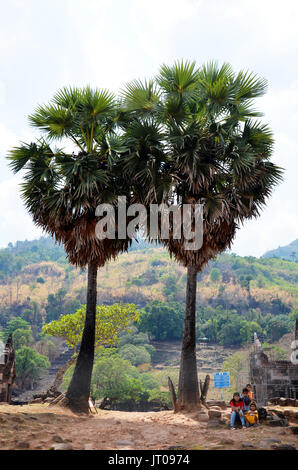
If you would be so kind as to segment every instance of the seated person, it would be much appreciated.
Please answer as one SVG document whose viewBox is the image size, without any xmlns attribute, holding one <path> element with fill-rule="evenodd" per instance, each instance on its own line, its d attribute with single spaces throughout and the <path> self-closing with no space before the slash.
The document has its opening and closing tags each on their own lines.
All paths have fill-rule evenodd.
<svg viewBox="0 0 298 470">
<path fill-rule="evenodd" d="M 243 409 L 244 405 L 243 401 L 240 397 L 240 395 L 237 391 L 233 394 L 233 398 L 230 402 L 231 410 L 231 418 L 230 425 L 232 430 L 236 430 L 234 426 L 237 415 L 240 419 L 242 426 L 243 429 L 246 429 Z"/>
<path fill-rule="evenodd" d="M 259 418 L 256 404 L 255 402 L 251 402 L 249 411 L 246 411 L 245 414 L 245 420 L 247 424 L 248 427 L 253 426 L 258 426 Z"/>
<path fill-rule="evenodd" d="M 248 397 L 249 397 L 251 401 L 252 399 L 253 401 L 254 397 L 252 389 L 252 385 L 251 384 L 247 384 L 245 388 L 248 390 Z"/>
<path fill-rule="evenodd" d="M 249 411 L 250 407 L 251 400 L 248 394 L 249 392 L 250 391 L 246 388 L 244 388 L 241 397 L 242 398 L 244 405 L 244 414 L 247 411 Z"/>
</svg>

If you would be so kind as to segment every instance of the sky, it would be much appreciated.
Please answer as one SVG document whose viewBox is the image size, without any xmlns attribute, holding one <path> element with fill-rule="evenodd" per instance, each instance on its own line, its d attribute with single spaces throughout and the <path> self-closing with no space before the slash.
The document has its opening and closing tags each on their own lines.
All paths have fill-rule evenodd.
<svg viewBox="0 0 298 470">
<path fill-rule="evenodd" d="M 0 236 L 0 247 L 5 247 L 10 242 L 37 238 L 43 233 L 34 226 L 20 198 L 19 192 L 20 176 L 14 176 L 9 169 L 5 158 L 10 148 L 21 141 L 30 142 L 38 135 L 28 125 L 27 117 L 40 104 L 47 103 L 58 88 L 65 86 L 91 86 L 111 89 L 116 92 L 127 82 L 136 78 L 153 77 L 163 63 L 171 64 L 178 59 L 195 60 L 198 65 L 211 60 L 230 63 L 236 71 L 247 69 L 267 79 L 269 84 L 268 93 L 257 101 L 257 108 L 266 114 L 263 119 L 273 130 L 276 140 L 273 161 L 285 169 L 284 182 L 277 187 L 259 219 L 249 221 L 239 230 L 231 251 L 243 256 L 261 256 L 264 252 L 289 243 L 298 237 L 298 213 L 296 205 L 298 162 L 298 63 L 298 1 L 291 0 L 180 0 L 0 0 Z"/>
</svg>

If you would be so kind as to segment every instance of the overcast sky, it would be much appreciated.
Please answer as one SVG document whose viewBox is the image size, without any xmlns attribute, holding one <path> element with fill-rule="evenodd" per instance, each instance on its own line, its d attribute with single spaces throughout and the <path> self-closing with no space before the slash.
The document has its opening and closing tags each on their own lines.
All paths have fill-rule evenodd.
<svg viewBox="0 0 298 470">
<path fill-rule="evenodd" d="M 276 140 L 274 161 L 285 168 L 285 181 L 277 188 L 260 218 L 246 223 L 239 231 L 232 249 L 237 254 L 258 256 L 269 250 L 289 243 L 298 237 L 297 191 L 298 181 L 298 58 L 298 1 L 291 0 L 139 0 L 0 0 L 0 247 L 19 240 L 36 238 L 42 233 L 35 228 L 20 199 L 18 189 L 19 179 L 11 174 L 4 159 L 8 149 L 20 141 L 30 141 L 34 135 L 27 123 L 27 116 L 40 104 L 47 102 L 58 88 L 66 85 L 83 86 L 87 84 L 117 90 L 128 80 L 153 76 L 161 63 L 171 64 L 176 59 L 196 60 L 198 64 L 214 59 L 231 63 L 235 70 L 249 69 L 269 80 L 269 91 L 265 97 L 258 100 L 258 108 L 266 113 L 264 118 L 273 129 Z"/>
</svg>

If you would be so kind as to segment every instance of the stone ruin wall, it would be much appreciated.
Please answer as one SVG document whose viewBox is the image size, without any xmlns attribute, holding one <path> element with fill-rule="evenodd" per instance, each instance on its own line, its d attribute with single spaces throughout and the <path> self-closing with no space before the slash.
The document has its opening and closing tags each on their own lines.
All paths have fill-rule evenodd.
<svg viewBox="0 0 298 470">
<path fill-rule="evenodd" d="M 0 402 L 11 403 L 11 397 L 12 389 L 15 377 L 15 352 L 12 341 L 12 336 L 10 336 L 5 346 L 3 353 L 3 358 L 0 364 Z"/>
<path fill-rule="evenodd" d="M 254 344 L 254 349 L 250 356 L 250 381 L 254 387 L 255 397 L 258 404 L 264 406 L 273 398 L 277 398 L 281 397 L 285 398 L 298 400 L 298 364 L 294 364 L 290 361 L 269 361 L 268 357 L 262 350 L 261 344 L 255 333 Z M 298 340 L 298 319 L 296 322 L 295 339 Z"/>
</svg>

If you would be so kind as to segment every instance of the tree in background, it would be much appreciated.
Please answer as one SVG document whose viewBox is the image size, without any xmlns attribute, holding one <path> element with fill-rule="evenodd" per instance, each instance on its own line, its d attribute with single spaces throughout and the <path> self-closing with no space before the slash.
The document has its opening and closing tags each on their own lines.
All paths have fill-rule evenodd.
<svg viewBox="0 0 298 470">
<path fill-rule="evenodd" d="M 33 301 L 30 301 L 27 306 L 24 310 L 21 316 L 21 318 L 22 318 L 31 324 L 35 332 L 36 332 L 39 326 L 43 321 L 43 317 L 40 306 L 37 302 Z"/>
<path fill-rule="evenodd" d="M 51 339 L 49 335 L 43 335 L 39 340 L 39 341 L 35 343 L 34 347 L 37 352 L 48 357 L 51 363 L 52 362 L 57 358 L 57 348 L 55 344 Z"/>
<path fill-rule="evenodd" d="M 224 362 L 223 367 L 223 371 L 230 373 L 230 380 L 231 386 L 229 390 L 231 394 L 237 391 L 241 392 L 243 388 L 248 382 L 248 367 L 249 361 L 248 352 L 241 353 L 236 353 L 231 356 Z"/>
<path fill-rule="evenodd" d="M 119 348 L 119 355 L 122 359 L 129 360 L 132 365 L 137 366 L 143 364 L 150 364 L 151 360 L 151 358 L 150 354 L 146 349 L 144 346 L 136 346 L 132 344 L 127 344 Z"/>
<path fill-rule="evenodd" d="M 112 401 L 120 400 L 133 399 L 137 401 L 144 396 L 144 388 L 141 376 L 143 375 L 138 372 L 137 368 L 132 365 L 129 360 L 122 359 L 114 350 L 106 351 L 102 351 L 100 347 L 98 354 L 96 354 L 94 367 L 92 375 L 91 386 L 91 394 L 94 399 L 107 398 Z M 72 366 L 65 374 L 63 382 L 63 387 L 67 387 L 71 378 Z"/>
<path fill-rule="evenodd" d="M 126 330 L 119 335 L 119 351 L 121 351 L 125 346 L 130 345 L 136 346 L 137 348 L 140 347 L 146 351 L 149 355 L 149 363 L 150 362 L 155 353 L 155 348 L 150 344 L 149 339 L 148 333 L 138 331 L 138 328 L 135 326 L 130 326 L 129 330 L 130 331 Z M 148 361 L 143 361 L 147 363 Z"/>
<path fill-rule="evenodd" d="M 29 330 L 31 333 L 31 327 L 29 323 L 25 320 L 24 319 L 19 317 L 15 317 L 8 321 L 7 324 L 5 331 L 5 337 L 7 337 L 7 338 L 17 330 L 19 329 L 24 330 Z"/>
<path fill-rule="evenodd" d="M 115 304 L 111 306 L 97 306 L 96 311 L 95 333 L 94 346 L 95 350 L 102 346 L 108 347 L 115 346 L 118 342 L 119 333 L 128 329 L 130 324 L 139 320 L 139 313 L 134 304 Z M 81 342 L 84 328 L 86 313 L 86 305 L 72 314 L 62 316 L 57 320 L 43 326 L 42 330 L 44 334 L 61 338 L 65 341 L 68 346 L 74 349 L 74 356 L 58 371 L 54 385 L 57 389 L 62 382 L 64 373 L 71 365 L 77 361 L 78 355 L 78 348 Z"/>
<path fill-rule="evenodd" d="M 48 300 L 46 308 L 46 321 L 47 323 L 53 320 L 55 320 L 60 316 L 63 311 L 63 303 L 66 293 L 67 293 L 65 289 L 60 289 L 54 294 L 49 294 L 48 296 Z"/>
<path fill-rule="evenodd" d="M 290 332 L 291 332 L 291 323 L 289 317 L 285 315 L 277 315 L 275 316 L 269 316 L 268 320 L 266 321 L 266 325 L 265 330 L 267 337 L 273 342 L 277 341 L 284 335 Z"/>
<path fill-rule="evenodd" d="M 48 105 L 38 107 L 29 118 L 31 124 L 44 134 L 34 142 L 24 143 L 10 152 L 9 163 L 14 173 L 25 170 L 21 193 L 27 208 L 35 224 L 54 237 L 56 241 L 63 244 L 70 263 L 80 267 L 88 267 L 87 305 L 84 331 L 73 377 L 66 395 L 68 406 L 75 411 L 88 413 L 88 402 L 94 355 L 95 327 L 97 291 L 97 270 L 120 252 L 127 249 L 129 244 L 129 240 L 99 240 L 94 232 L 98 219 L 95 214 L 96 208 L 100 203 L 109 202 L 113 203 L 118 195 L 127 195 L 130 201 L 130 183 L 117 168 L 117 162 L 121 155 L 121 144 L 115 130 L 117 119 L 117 103 L 114 95 L 107 91 L 87 87 L 83 89 L 73 88 L 65 88 L 56 93 Z M 61 145 L 62 141 L 74 150 L 69 153 L 54 145 Z"/>
<path fill-rule="evenodd" d="M 262 348 L 265 353 L 268 357 L 270 361 L 274 361 L 287 360 L 287 355 L 286 351 L 282 348 L 281 347 L 264 342 L 262 345 Z"/>
<path fill-rule="evenodd" d="M 107 397 L 113 400 L 121 399 L 122 400 L 129 398 L 138 399 L 143 390 L 142 383 L 140 376 L 136 368 L 132 366 L 130 362 L 119 357 L 115 357 L 107 358 L 103 357 L 96 360 L 92 381 L 92 387 L 91 385 L 92 395 L 96 398 L 102 398 Z"/>
<path fill-rule="evenodd" d="M 140 323 L 139 327 L 141 331 L 148 332 L 151 338 L 158 341 L 181 339 L 183 328 L 183 310 L 180 304 L 176 303 L 167 303 L 155 300 L 142 309 Z"/>
<path fill-rule="evenodd" d="M 125 135 L 127 144 L 130 148 L 126 169 L 133 181 L 136 196 L 141 203 L 176 203 L 181 209 L 184 204 L 202 203 L 204 208 L 203 245 L 199 250 L 186 250 L 184 236 L 175 240 L 173 226 L 169 240 L 160 240 L 177 260 L 187 267 L 186 305 L 178 393 L 178 405 L 180 409 L 197 409 L 200 405 L 197 373 L 195 328 L 197 275 L 209 261 L 230 246 L 239 225 L 247 219 L 258 216 L 275 186 L 281 179 L 281 170 L 270 161 L 273 147 L 273 136 L 269 128 L 256 119 L 262 115 L 253 108 L 254 99 L 263 95 L 267 87 L 266 81 L 242 70 L 237 75 L 228 64 L 218 65 L 212 62 L 198 68 L 195 63 L 181 61 L 172 66 L 163 65 L 158 76 L 154 81 L 143 83 L 136 81 L 129 84 L 123 92 L 124 102 L 129 118 L 126 122 Z"/>
<path fill-rule="evenodd" d="M 47 357 L 40 354 L 34 350 L 26 346 L 24 346 L 16 351 L 16 382 L 18 386 L 23 389 L 27 389 L 32 388 L 35 382 L 43 373 L 50 365 L 49 359 Z"/>
<path fill-rule="evenodd" d="M 257 333 L 257 335 L 260 335 L 263 331 L 261 327 L 257 322 L 253 321 L 244 321 L 240 329 L 240 335 L 242 343 L 243 344 L 249 344 L 253 343 L 254 333 Z"/>
<path fill-rule="evenodd" d="M 17 328 L 19 329 L 14 330 L 13 335 L 12 334 L 14 348 L 17 350 L 22 348 L 24 346 L 32 346 L 33 342 L 34 342 L 31 328 L 25 329 Z"/>
<path fill-rule="evenodd" d="M 211 272 L 210 273 L 210 280 L 214 283 L 215 283 L 219 281 L 220 281 L 221 276 L 220 271 L 218 268 L 212 268 Z"/>
</svg>

